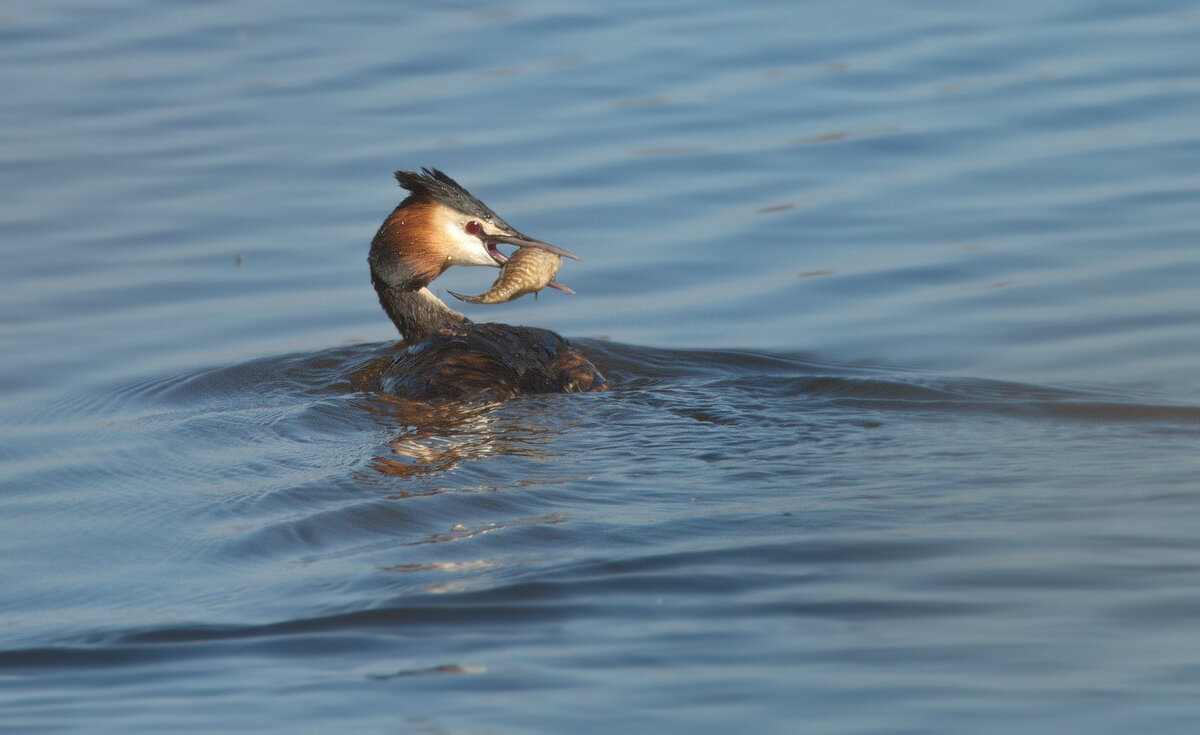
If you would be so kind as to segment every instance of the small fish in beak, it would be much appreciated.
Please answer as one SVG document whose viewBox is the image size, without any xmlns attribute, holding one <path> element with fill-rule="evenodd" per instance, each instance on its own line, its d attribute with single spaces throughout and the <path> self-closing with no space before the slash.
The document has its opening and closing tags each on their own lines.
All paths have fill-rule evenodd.
<svg viewBox="0 0 1200 735">
<path fill-rule="evenodd" d="M 451 295 L 462 301 L 470 303 L 495 304 L 507 302 L 529 293 L 535 293 L 548 286 L 571 294 L 575 291 L 553 280 L 561 264 L 561 258 L 557 253 L 538 247 L 520 247 L 503 264 L 500 275 L 488 291 L 477 296 L 468 296 L 449 291 Z"/>
</svg>

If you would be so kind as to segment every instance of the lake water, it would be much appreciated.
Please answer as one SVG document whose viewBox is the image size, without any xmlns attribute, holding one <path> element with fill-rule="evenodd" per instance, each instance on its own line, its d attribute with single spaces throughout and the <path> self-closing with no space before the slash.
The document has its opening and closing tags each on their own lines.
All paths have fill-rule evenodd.
<svg viewBox="0 0 1200 735">
<path fill-rule="evenodd" d="M 0 9 L 0 640 L 0 733 L 623 733 L 1194 733 L 1200 716 L 1200 8 L 1186 2 L 669 3 L 67 2 L 12 0 Z M 491 405 L 420 405 L 363 390 L 362 371 L 396 351 L 396 335 L 370 288 L 365 258 L 372 233 L 401 197 L 392 170 L 440 166 L 519 229 L 580 254 L 559 276 L 577 292 L 464 309 L 472 318 L 547 326 L 577 341 L 614 383 L 609 394 L 528 397 Z M 495 272 L 458 268 L 435 283 L 438 291 L 482 292 Z"/>
</svg>

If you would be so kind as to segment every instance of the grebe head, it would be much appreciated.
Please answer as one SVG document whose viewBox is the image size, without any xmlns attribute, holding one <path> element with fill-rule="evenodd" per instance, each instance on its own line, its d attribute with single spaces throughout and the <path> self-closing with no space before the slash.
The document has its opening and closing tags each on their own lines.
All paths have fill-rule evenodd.
<svg viewBox="0 0 1200 735">
<path fill-rule="evenodd" d="M 567 251 L 518 232 L 446 174 L 436 169 L 422 169 L 421 172 L 396 171 L 395 178 L 410 194 L 387 218 L 374 238 L 369 259 L 373 274 L 391 288 L 416 289 L 427 285 L 452 265 L 500 266 L 508 259 L 496 246 L 502 244 L 543 249 L 561 256 L 579 259 Z"/>
</svg>

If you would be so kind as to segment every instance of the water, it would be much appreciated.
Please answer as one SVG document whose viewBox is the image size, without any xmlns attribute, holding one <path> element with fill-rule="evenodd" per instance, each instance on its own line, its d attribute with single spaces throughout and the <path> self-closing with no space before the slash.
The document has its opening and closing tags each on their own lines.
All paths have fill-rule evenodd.
<svg viewBox="0 0 1200 735">
<path fill-rule="evenodd" d="M 1188 3 L 707 3 L 580 5 L 533 1 L 490 5 L 11 2 L 0 13 L 0 248 L 0 559 L 0 732 L 454 732 L 1191 733 L 1200 717 L 1200 540 L 1200 332 L 1199 13 Z M 362 374 L 397 348 L 367 280 L 365 256 L 373 230 L 400 197 L 392 169 L 441 166 L 519 229 L 581 254 L 559 276 L 579 293 L 466 309 L 472 317 L 546 326 L 575 339 L 615 384 L 609 393 L 429 407 L 363 391 Z M 495 274 L 457 268 L 437 288 L 481 292 Z"/>
</svg>

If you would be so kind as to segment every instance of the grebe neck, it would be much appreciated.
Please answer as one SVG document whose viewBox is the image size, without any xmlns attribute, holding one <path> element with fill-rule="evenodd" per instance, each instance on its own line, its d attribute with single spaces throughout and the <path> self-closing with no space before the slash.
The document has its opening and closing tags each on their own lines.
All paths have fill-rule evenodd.
<svg viewBox="0 0 1200 735">
<path fill-rule="evenodd" d="M 471 321 L 449 307 L 424 286 L 406 289 L 390 286 L 373 275 L 372 280 L 382 306 L 408 344 L 424 340 L 444 330 L 452 330 Z"/>
</svg>

